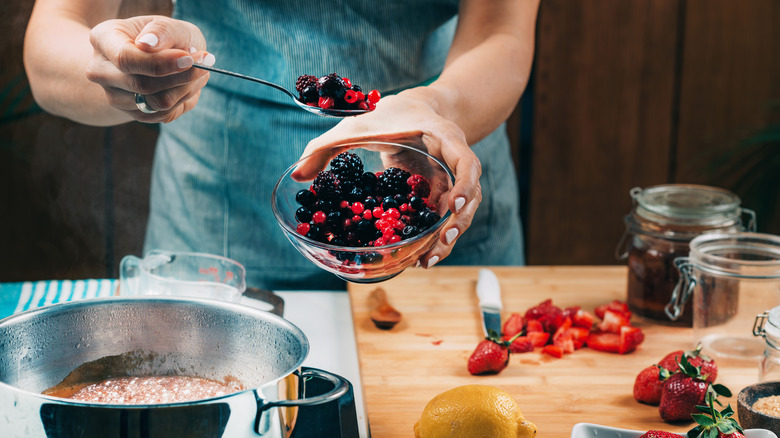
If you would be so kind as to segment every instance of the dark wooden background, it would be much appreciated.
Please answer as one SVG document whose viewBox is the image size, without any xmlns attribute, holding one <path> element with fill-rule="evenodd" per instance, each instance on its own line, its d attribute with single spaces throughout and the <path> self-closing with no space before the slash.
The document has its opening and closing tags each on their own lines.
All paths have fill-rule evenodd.
<svg viewBox="0 0 780 438">
<path fill-rule="evenodd" d="M 778 138 L 780 91 L 780 2 L 773 0 L 542 0 L 538 23 L 537 51 L 532 81 L 508 126 L 518 166 L 528 264 L 618 264 L 613 251 L 624 229 L 623 217 L 630 209 L 629 189 L 665 183 L 697 183 L 729 188 L 742 197 L 744 206 L 757 210 L 759 231 L 780 234 L 780 144 Z M 101 277 L 116 277 L 122 256 L 141 253 L 147 213 L 150 167 L 157 127 L 135 123 L 111 128 L 86 127 L 43 113 L 32 100 L 22 64 L 23 37 L 33 1 L 11 0 L 0 12 L 0 27 L 5 30 L 0 46 L 4 61 L 0 65 L 0 281 Z"/>
</svg>

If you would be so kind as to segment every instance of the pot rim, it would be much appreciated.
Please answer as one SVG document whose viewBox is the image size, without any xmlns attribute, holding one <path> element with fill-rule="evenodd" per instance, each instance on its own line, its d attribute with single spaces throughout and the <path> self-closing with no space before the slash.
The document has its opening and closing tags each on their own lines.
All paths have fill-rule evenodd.
<svg viewBox="0 0 780 438">
<path fill-rule="evenodd" d="M 40 398 L 53 403 L 84 407 L 132 409 L 166 408 L 187 406 L 211 403 L 251 392 L 257 394 L 260 389 L 275 384 L 301 368 L 303 363 L 308 355 L 310 347 L 308 339 L 302 330 L 287 320 L 270 312 L 237 303 L 205 298 L 169 296 L 136 296 L 122 297 L 112 296 L 57 303 L 28 310 L 0 319 L 0 328 L 8 325 L 22 322 L 42 313 L 49 313 L 63 309 L 85 307 L 116 302 L 146 302 L 161 301 L 194 303 L 201 305 L 221 307 L 230 310 L 245 314 L 250 314 L 275 321 L 301 339 L 303 353 L 295 365 L 285 373 L 258 386 L 216 397 L 172 403 L 142 404 L 88 403 L 65 398 L 56 397 L 23 389 L 0 380 L 0 391 L 7 389 Z"/>
</svg>

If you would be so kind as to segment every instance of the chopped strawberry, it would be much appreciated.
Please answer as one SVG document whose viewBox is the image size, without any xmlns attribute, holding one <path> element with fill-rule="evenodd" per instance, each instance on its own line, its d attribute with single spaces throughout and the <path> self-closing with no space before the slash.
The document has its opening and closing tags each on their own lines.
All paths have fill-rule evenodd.
<svg viewBox="0 0 780 438">
<path fill-rule="evenodd" d="M 544 347 L 547 343 L 550 337 L 550 334 L 542 331 L 537 331 L 533 332 L 528 332 L 527 337 L 530 341 L 534 347 Z"/>
<path fill-rule="evenodd" d="M 509 346 L 509 351 L 512 353 L 519 353 L 530 352 L 534 350 L 534 345 L 528 337 L 521 336 L 514 339 Z"/>
<path fill-rule="evenodd" d="M 542 323 L 535 319 L 529 319 L 527 322 L 527 331 L 528 333 L 535 332 L 543 332 L 545 331 L 543 326 Z"/>
<path fill-rule="evenodd" d="M 564 353 L 573 353 L 575 350 L 574 340 L 572 336 L 568 331 L 565 331 L 561 333 L 556 332 L 556 334 L 553 339 L 553 345 L 561 348 Z"/>
<path fill-rule="evenodd" d="M 572 334 L 575 341 L 585 342 L 590 334 L 590 330 L 582 327 L 573 326 L 567 330 Z"/>
<path fill-rule="evenodd" d="M 604 305 L 596 307 L 594 311 L 597 317 L 603 319 L 605 311 L 608 309 L 615 311 L 624 315 L 627 319 L 631 319 L 632 313 L 629 309 L 627 304 L 621 301 L 617 300 L 613 300 L 613 301 Z"/>
<path fill-rule="evenodd" d="M 620 347 L 618 352 L 622 354 L 629 353 L 635 350 L 644 340 L 644 335 L 640 328 L 629 326 L 623 326 L 620 330 Z"/>
<path fill-rule="evenodd" d="M 572 318 L 573 325 L 575 326 L 584 328 L 589 330 L 593 327 L 594 321 L 594 316 L 590 313 L 584 310 L 579 309 Z"/>
<path fill-rule="evenodd" d="M 634 351 L 638 345 L 642 343 L 644 339 L 644 335 L 640 329 L 632 326 L 624 326 L 620 328 L 620 333 L 604 332 L 592 332 L 587 339 L 587 345 L 591 348 L 595 350 L 615 353 L 624 354 Z"/>
<path fill-rule="evenodd" d="M 629 319 L 624 316 L 624 314 L 618 312 L 611 309 L 606 309 L 604 312 L 603 319 L 599 326 L 600 331 L 615 333 L 620 333 L 620 329 L 625 326 L 631 325 Z"/>
<path fill-rule="evenodd" d="M 512 313 L 509 317 L 504 324 L 502 328 L 502 334 L 505 338 L 514 336 L 518 333 L 522 332 L 525 325 L 525 321 L 522 315 L 518 313 Z"/>
<path fill-rule="evenodd" d="M 554 345 L 546 345 L 542 350 L 542 352 L 557 358 L 559 358 L 563 357 L 564 352 L 562 348 L 558 346 Z"/>
<path fill-rule="evenodd" d="M 547 299 L 541 303 L 527 310 L 525 314 L 525 319 L 536 319 L 543 325 L 545 332 L 554 333 L 560 325 L 564 322 L 563 311 L 562 309 L 552 304 L 552 299 Z"/>
<path fill-rule="evenodd" d="M 599 351 L 618 353 L 620 341 L 620 335 L 615 333 L 605 332 L 592 332 L 587 339 L 587 344 L 589 348 Z"/>
</svg>

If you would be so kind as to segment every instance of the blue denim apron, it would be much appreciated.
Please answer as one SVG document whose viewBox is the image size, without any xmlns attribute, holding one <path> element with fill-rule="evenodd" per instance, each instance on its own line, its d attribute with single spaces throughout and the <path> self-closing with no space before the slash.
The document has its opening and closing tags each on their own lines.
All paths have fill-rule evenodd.
<svg viewBox="0 0 780 438">
<path fill-rule="evenodd" d="M 298 159 L 307 143 L 332 127 L 338 120 L 316 116 L 300 110 L 286 95 L 269 87 L 213 73 L 195 108 L 171 124 L 162 124 L 153 167 L 150 214 L 144 248 L 207 252 L 232 258 L 247 267 L 247 285 L 275 289 L 341 289 L 345 284 L 335 276 L 314 266 L 294 249 L 281 232 L 271 210 L 271 194 L 277 178 Z M 332 1 L 268 0 L 176 0 L 174 17 L 195 23 L 205 35 L 209 52 L 216 54 L 217 66 L 269 80 L 293 90 L 296 78 L 302 74 L 324 75 L 332 72 L 348 77 L 356 84 L 385 93 L 417 85 L 436 76 L 441 71 L 454 30 L 458 1 L 387 1 L 353 0 Z M 518 189 L 504 125 L 473 147 L 483 166 L 482 181 L 483 201 L 471 225 L 442 264 L 518 265 L 524 263 L 518 203 Z"/>
</svg>

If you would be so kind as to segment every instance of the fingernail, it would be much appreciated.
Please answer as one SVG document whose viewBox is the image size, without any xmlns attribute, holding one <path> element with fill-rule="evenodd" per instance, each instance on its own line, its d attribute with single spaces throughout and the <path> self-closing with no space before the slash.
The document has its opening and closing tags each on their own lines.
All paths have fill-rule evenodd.
<svg viewBox="0 0 780 438">
<path fill-rule="evenodd" d="M 178 58 L 176 62 L 178 67 L 179 68 L 183 69 L 184 68 L 188 68 L 192 66 L 194 62 L 194 59 L 190 56 L 185 56 Z"/>
<path fill-rule="evenodd" d="M 152 33 L 149 33 L 144 35 L 138 39 L 138 42 L 143 43 L 151 47 L 153 47 L 157 45 L 159 41 L 159 39 L 156 35 Z"/>
<path fill-rule="evenodd" d="M 210 67 L 214 65 L 216 60 L 215 61 L 215 57 L 213 54 L 209 53 L 204 58 L 202 63 L 207 66 Z"/>
<path fill-rule="evenodd" d="M 420 260 L 418 260 L 415 265 L 415 268 L 419 268 L 421 265 L 421 264 Z"/>
<path fill-rule="evenodd" d="M 190 47 L 189 51 L 190 53 L 194 53 L 198 51 L 197 50 L 195 47 Z"/>
<path fill-rule="evenodd" d="M 438 256 L 434 256 L 429 259 L 427 264 L 427 268 L 431 268 L 432 267 L 439 261 L 439 257 Z"/>
<path fill-rule="evenodd" d="M 455 210 L 456 214 L 458 212 L 462 209 L 466 202 L 466 199 L 463 197 L 459 197 L 457 198 L 456 198 L 454 203 L 455 205 Z"/>
<path fill-rule="evenodd" d="M 445 234 L 445 238 L 446 242 L 448 245 L 452 243 L 455 239 L 458 236 L 459 232 L 457 228 L 450 228 Z"/>
</svg>

